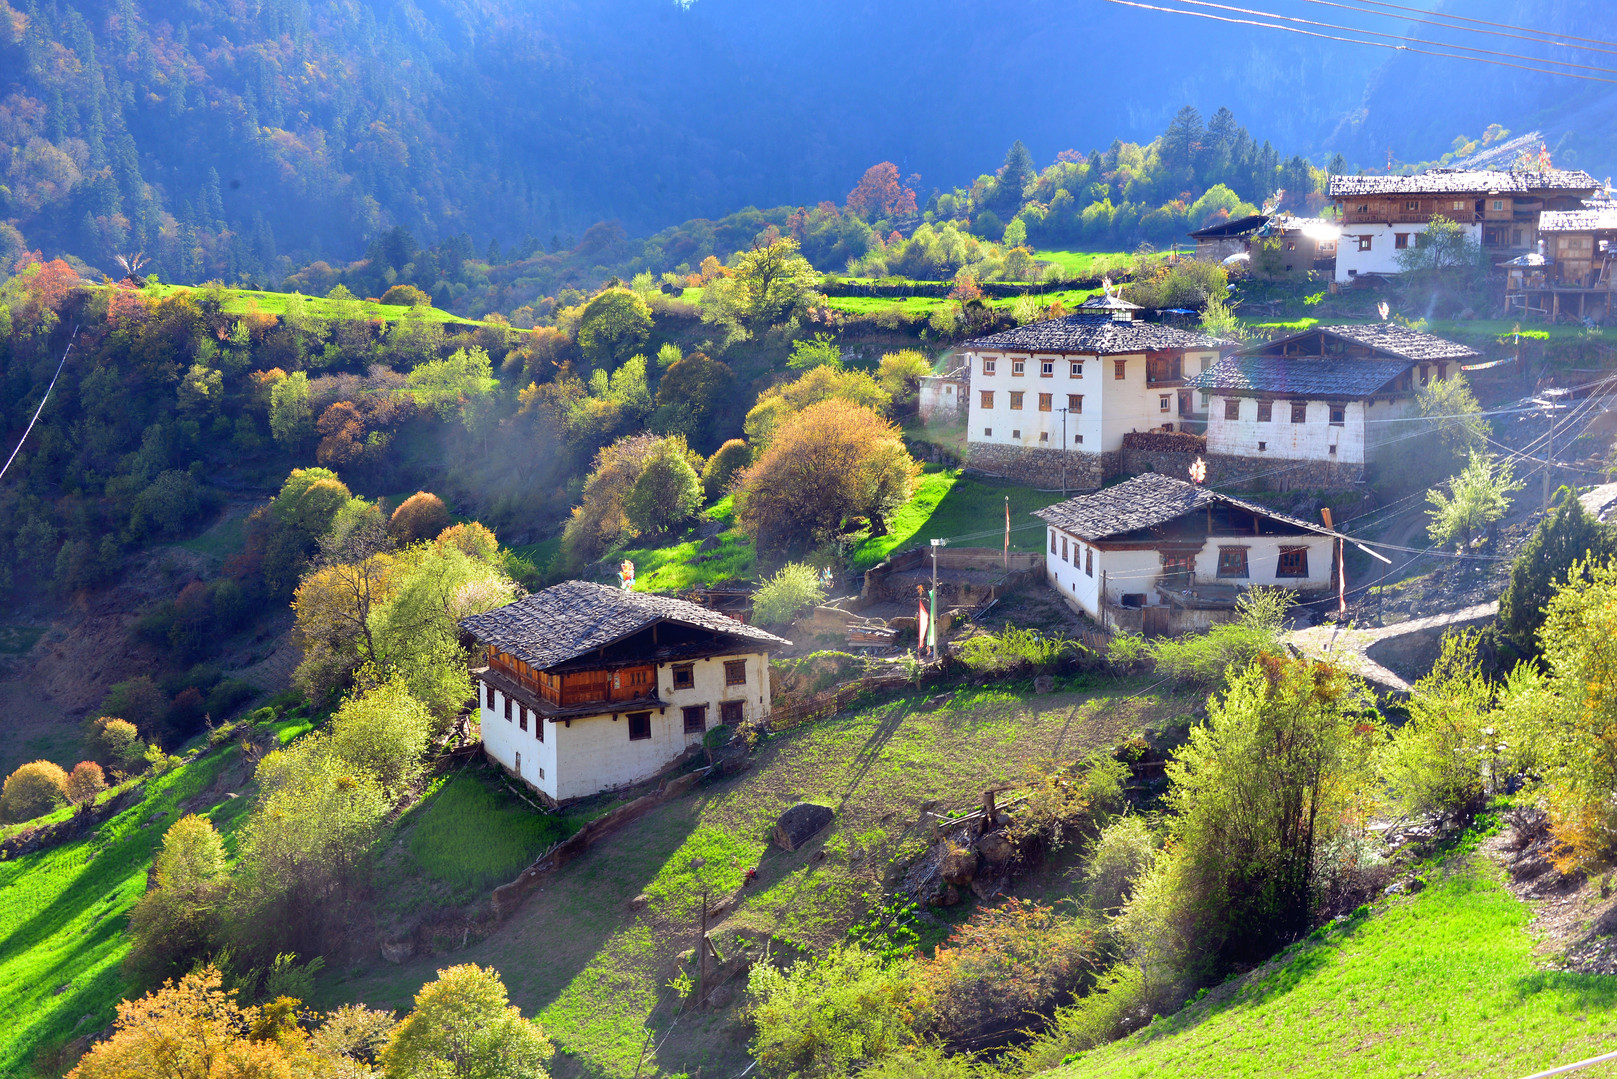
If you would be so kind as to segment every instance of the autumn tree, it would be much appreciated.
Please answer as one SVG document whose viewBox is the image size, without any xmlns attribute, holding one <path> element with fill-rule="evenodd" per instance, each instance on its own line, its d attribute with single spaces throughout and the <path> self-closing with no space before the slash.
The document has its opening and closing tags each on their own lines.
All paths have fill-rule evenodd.
<svg viewBox="0 0 1617 1079">
<path fill-rule="evenodd" d="M 446 358 L 425 360 L 412 368 L 406 378 L 407 393 L 419 408 L 437 415 L 441 419 L 458 419 L 470 429 L 487 415 L 487 408 L 498 384 L 492 373 L 492 362 L 487 351 L 480 347 L 460 348 Z"/>
<path fill-rule="evenodd" d="M 754 248 L 741 256 L 729 274 L 708 284 L 702 298 L 703 321 L 724 327 L 732 340 L 738 340 L 794 321 L 818 301 L 819 274 L 800 253 L 797 240 L 787 237 Z"/>
<path fill-rule="evenodd" d="M 898 430 L 870 409 L 842 399 L 826 399 L 786 421 L 757 461 L 741 474 L 737 505 L 742 525 L 760 549 L 796 549 L 830 540 L 853 518 L 864 518 L 878 535 L 885 530 L 885 516 L 908 498 L 919 468 L 905 448 Z"/>
<path fill-rule="evenodd" d="M 524 1019 L 517 1008 L 509 1004 L 506 988 L 495 970 L 466 963 L 438 971 L 437 979 L 424 985 L 415 997 L 413 1010 L 393 1031 L 380 1057 L 388 1079 L 544 1079 L 553 1048 L 537 1022 Z"/>
<path fill-rule="evenodd" d="M 880 358 L 876 379 L 882 390 L 895 400 L 905 400 L 913 397 L 917 392 L 920 378 L 932 374 L 932 365 L 922 353 L 911 348 L 886 354 Z"/>
<path fill-rule="evenodd" d="M 309 381 L 306 373 L 299 371 L 273 382 L 269 391 L 268 423 L 276 442 L 284 447 L 293 448 L 305 442 L 315 434 L 314 418 L 309 400 Z"/>
<path fill-rule="evenodd" d="M 228 862 L 223 842 L 210 820 L 188 813 L 170 826 L 164 835 L 162 847 L 154 858 L 152 884 L 131 909 L 129 927 L 132 946 L 124 966 L 140 980 L 152 980 L 185 969 L 214 946 L 219 916 L 219 906 L 228 886 Z"/>
<path fill-rule="evenodd" d="M 294 677 L 298 685 L 311 700 L 323 701 L 346 685 L 355 670 L 378 659 L 377 646 L 371 620 L 371 613 L 394 594 L 398 563 L 391 538 L 374 521 L 356 528 L 341 541 L 329 537 L 323 542 L 319 565 L 298 585 L 292 605 L 295 613 L 295 634 L 304 654 Z"/>
<path fill-rule="evenodd" d="M 94 761 L 80 761 L 68 775 L 64 790 L 65 796 L 73 805 L 81 805 L 91 802 L 106 786 L 104 773 L 102 767 Z"/>
<path fill-rule="evenodd" d="M 66 801 L 67 773 L 59 766 L 47 760 L 37 760 L 18 767 L 5 781 L 0 793 L 0 822 L 7 823 L 26 821 L 50 812 Z"/>
<path fill-rule="evenodd" d="M 624 288 L 608 288 L 597 294 L 585 305 L 580 317 L 577 340 L 585 359 L 594 367 L 616 366 L 644 347 L 652 328 L 650 312 L 644 299 L 631 290 Z"/>
<path fill-rule="evenodd" d="M 655 402 L 657 410 L 652 419 L 653 427 L 662 431 L 685 434 L 688 440 L 703 444 L 716 412 L 723 408 L 734 386 L 734 374 L 729 366 L 697 351 L 675 360 L 665 371 L 659 384 Z"/>
<path fill-rule="evenodd" d="M 448 510 L 441 498 L 430 492 L 418 491 L 399 505 L 392 514 L 388 524 L 388 532 L 399 544 L 407 544 L 434 537 L 450 526 L 451 520 Z"/>
<path fill-rule="evenodd" d="M 846 206 L 848 212 L 870 221 L 885 217 L 913 215 L 917 209 L 915 192 L 901 183 L 897 166 L 890 162 L 882 162 L 868 168 L 859 182 L 847 197 Z"/>
<path fill-rule="evenodd" d="M 756 448 L 766 447 L 779 428 L 793 416 L 822 401 L 838 399 L 883 413 L 891 404 L 891 395 L 866 372 L 831 366 L 818 366 L 809 370 L 796 380 L 772 387 L 760 395 L 757 403 L 748 413 L 743 425 L 748 438 Z"/>
<path fill-rule="evenodd" d="M 675 436 L 664 440 L 647 433 L 620 439 L 597 453 L 584 484 L 580 504 L 575 507 L 563 533 L 562 550 L 564 561 L 576 569 L 589 562 L 634 533 L 636 527 L 627 514 L 626 501 L 648 463 L 671 441 L 683 447 L 683 441 Z M 700 457 L 690 462 L 693 468 L 700 465 Z"/>
<path fill-rule="evenodd" d="M 729 439 L 710 457 L 704 466 L 701 475 L 704 492 L 709 499 L 714 498 L 727 491 L 735 474 L 752 462 L 752 451 L 743 439 Z"/>
</svg>

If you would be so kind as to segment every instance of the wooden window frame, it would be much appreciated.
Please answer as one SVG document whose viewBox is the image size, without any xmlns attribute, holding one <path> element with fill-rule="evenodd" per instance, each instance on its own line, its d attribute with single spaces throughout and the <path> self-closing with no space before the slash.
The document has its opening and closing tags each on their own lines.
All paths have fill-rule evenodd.
<svg viewBox="0 0 1617 1079">
<path fill-rule="evenodd" d="M 1307 401 L 1292 401 L 1290 404 L 1290 422 L 1293 424 L 1303 424 L 1307 422 Z"/>
<path fill-rule="evenodd" d="M 1341 427 L 1345 425 L 1345 405 L 1329 405 L 1329 425 Z"/>
<path fill-rule="evenodd" d="M 1114 380 L 1126 380 L 1126 360 L 1114 360 Z"/>
<path fill-rule="evenodd" d="M 504 717 L 507 722 L 513 721 L 513 704 L 511 696 L 508 693 L 504 695 Z"/>
<path fill-rule="evenodd" d="M 993 357 L 984 357 L 982 360 L 982 374 L 985 376 L 994 376 L 997 372 L 997 358 Z"/>
<path fill-rule="evenodd" d="M 1069 555 L 1068 538 L 1062 535 L 1060 547 L 1060 557 L 1063 562 L 1070 562 Z"/>
<path fill-rule="evenodd" d="M 1263 423 L 1273 422 L 1272 420 L 1273 402 L 1269 400 L 1258 400 L 1257 415 L 1256 422 Z"/>
<path fill-rule="evenodd" d="M 1009 391 L 1009 408 L 1012 410 L 1022 410 L 1025 391 Z"/>
<path fill-rule="evenodd" d="M 486 706 L 489 711 L 495 711 L 495 691 L 493 685 L 485 684 L 486 698 Z"/>
<path fill-rule="evenodd" d="M 709 704 L 702 704 L 682 706 L 681 713 L 683 733 L 688 734 L 697 734 L 704 733 L 707 729 L 707 715 Z"/>
<path fill-rule="evenodd" d="M 1070 361 L 1070 365 L 1069 376 L 1073 378 L 1083 378 L 1083 361 Z"/>
<path fill-rule="evenodd" d="M 1068 409 L 1069 413 L 1082 413 L 1083 394 L 1068 394 Z"/>
<path fill-rule="evenodd" d="M 747 685 L 746 660 L 741 659 L 737 660 L 728 660 L 724 661 L 725 686 L 742 686 Z"/>
<path fill-rule="evenodd" d="M 1360 252 L 1370 252 L 1373 248 L 1373 235 L 1365 235 L 1361 234 L 1356 237 L 1358 245 L 1357 250 Z"/>
<path fill-rule="evenodd" d="M 1012 369 L 1011 373 L 1013 377 L 1021 376 L 1025 376 L 1025 372 L 1026 360 L 1021 358 L 1014 358 L 1012 361 Z"/>
<path fill-rule="evenodd" d="M 1093 577 L 1093 560 L 1094 548 L 1085 547 L 1085 570 L 1086 576 Z"/>
<path fill-rule="evenodd" d="M 520 730 L 526 732 L 528 729 L 528 711 L 525 705 L 518 704 L 518 725 Z"/>
<path fill-rule="evenodd" d="M 676 690 L 694 688 L 695 683 L 694 676 L 694 663 L 675 663 L 671 668 L 672 688 Z"/>
<path fill-rule="evenodd" d="M 1308 574 L 1307 555 L 1309 549 L 1305 546 L 1284 547 L 1280 547 L 1275 577 L 1289 579 L 1306 578 Z"/>
<path fill-rule="evenodd" d="M 994 401 L 995 391 L 991 390 L 982 390 L 980 393 L 980 408 L 991 410 L 994 406 Z"/>
<path fill-rule="evenodd" d="M 651 736 L 651 715 L 650 711 L 627 713 L 628 741 L 650 740 Z"/>
<path fill-rule="evenodd" d="M 1170 413 L 1173 394 L 1159 394 L 1159 413 Z"/>
<path fill-rule="evenodd" d="M 1240 418 L 1240 398 L 1226 398 L 1224 402 L 1224 419 L 1227 421 L 1238 421 Z"/>
<path fill-rule="evenodd" d="M 1040 377 L 1054 377 L 1054 360 L 1040 360 Z"/>
<path fill-rule="evenodd" d="M 1038 410 L 1042 412 L 1049 412 L 1053 411 L 1053 393 L 1040 393 L 1038 396 Z"/>
<path fill-rule="evenodd" d="M 737 700 L 721 702 L 719 708 L 719 721 L 722 726 L 739 727 L 745 720 L 744 702 Z"/>
<path fill-rule="evenodd" d="M 1218 551 L 1218 561 L 1216 575 L 1221 578 L 1244 579 L 1249 578 L 1248 548 L 1244 546 L 1219 546 Z"/>
</svg>

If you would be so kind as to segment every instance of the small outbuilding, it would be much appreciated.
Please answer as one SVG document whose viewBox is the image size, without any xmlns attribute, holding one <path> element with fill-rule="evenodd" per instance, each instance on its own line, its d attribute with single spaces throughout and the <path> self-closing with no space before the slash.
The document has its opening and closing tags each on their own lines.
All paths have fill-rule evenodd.
<svg viewBox="0 0 1617 1079">
<path fill-rule="evenodd" d="M 472 672 L 478 683 L 482 739 L 486 755 L 555 805 L 647 779 L 702 741 L 710 727 L 721 724 L 734 728 L 770 715 L 769 653 L 790 645 L 781 638 L 694 603 L 655 594 L 633 592 L 571 580 L 492 611 L 462 620 L 461 627 L 483 647 L 485 664 Z"/>
<path fill-rule="evenodd" d="M 1046 566 L 1048 583 L 1074 608 L 1112 630 L 1159 635 L 1201 630 L 1234 618 L 1236 599 L 1248 588 L 1260 585 L 1286 587 L 1301 593 L 1328 593 L 1337 585 L 1335 549 L 1337 532 L 1189 482 L 1151 473 L 1035 511 L 1047 526 Z"/>
</svg>

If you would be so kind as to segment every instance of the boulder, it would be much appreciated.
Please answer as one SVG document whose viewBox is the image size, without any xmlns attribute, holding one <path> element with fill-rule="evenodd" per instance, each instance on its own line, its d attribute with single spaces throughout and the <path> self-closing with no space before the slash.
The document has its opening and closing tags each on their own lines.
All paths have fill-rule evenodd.
<svg viewBox="0 0 1617 1079">
<path fill-rule="evenodd" d="M 971 848 L 957 847 L 950 850 L 942 860 L 939 870 L 942 881 L 952 885 L 969 885 L 976 873 L 979 861 L 978 853 Z"/>
<path fill-rule="evenodd" d="M 772 841 L 780 848 L 787 851 L 795 851 L 825 828 L 833 819 L 834 811 L 827 806 L 806 802 L 795 804 L 779 817 L 772 833 Z"/>
<path fill-rule="evenodd" d="M 980 838 L 976 844 L 977 851 L 983 859 L 992 864 L 998 865 L 1010 861 L 1016 854 L 1016 846 L 1004 830 L 997 830 L 988 833 Z"/>
<path fill-rule="evenodd" d="M 958 889 L 952 885 L 940 884 L 928 897 L 929 905 L 940 907 L 950 907 L 958 904 L 961 899 Z"/>
<path fill-rule="evenodd" d="M 1055 687 L 1053 675 L 1045 674 L 1041 674 L 1036 677 L 1034 681 L 1034 690 L 1036 694 L 1048 694 L 1053 692 Z"/>
<path fill-rule="evenodd" d="M 388 941 L 384 940 L 380 944 L 381 954 L 385 961 L 394 964 L 400 964 L 414 956 L 416 948 L 413 936 L 397 940 Z"/>
</svg>

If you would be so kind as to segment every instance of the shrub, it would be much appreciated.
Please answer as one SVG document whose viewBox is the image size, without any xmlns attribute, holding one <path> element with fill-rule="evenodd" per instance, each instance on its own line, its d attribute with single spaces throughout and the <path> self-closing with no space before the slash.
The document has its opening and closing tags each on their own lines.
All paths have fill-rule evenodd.
<svg viewBox="0 0 1617 1079">
<path fill-rule="evenodd" d="M 415 998 L 413 1011 L 392 1031 L 380 1059 L 388 1079 L 437 1079 L 444 1076 L 464 1076 L 479 1079 L 544 1079 L 553 1048 L 537 1022 L 526 1021 L 516 1007 L 509 1005 L 506 988 L 495 970 L 466 964 L 439 970 L 437 979 L 424 985 Z"/>
<path fill-rule="evenodd" d="M 1030 1015 L 1046 1012 L 1069 999 L 1091 980 L 1104 951 L 1096 927 L 1083 919 L 1034 902 L 1012 898 L 995 907 L 980 908 L 937 949 L 932 959 L 918 961 L 915 970 L 916 990 L 932 1026 L 953 1046 L 971 1048 L 991 1043 L 1023 1027 Z"/>
<path fill-rule="evenodd" d="M 1503 517 L 1510 504 L 1512 495 L 1523 488 L 1523 482 L 1515 480 L 1509 460 L 1473 451 L 1461 472 L 1448 480 L 1448 494 L 1437 488 L 1427 492 L 1429 522 L 1428 535 L 1435 546 L 1446 546 L 1458 539 L 1462 546 L 1470 544 L 1473 534 Z"/>
<path fill-rule="evenodd" d="M 753 613 L 755 621 L 765 624 L 779 624 L 789 622 L 799 614 L 823 601 L 827 596 L 820 584 L 820 573 L 807 563 L 788 563 L 762 585 L 753 597 Z"/>
<path fill-rule="evenodd" d="M 728 490 L 735 474 L 751 463 L 751 451 L 746 442 L 738 438 L 725 441 L 706 463 L 702 471 L 701 478 L 704 490 L 708 498 L 714 498 Z"/>
<path fill-rule="evenodd" d="M 104 774 L 100 765 L 92 761 L 82 761 L 76 765 L 67 778 L 64 789 L 65 796 L 73 805 L 80 805 L 92 801 L 106 786 Z"/>
<path fill-rule="evenodd" d="M 912 987 L 905 966 L 885 964 L 877 956 L 854 945 L 835 945 L 823 959 L 803 958 L 784 971 L 766 962 L 755 965 L 749 975 L 747 1012 L 756 1029 L 751 1051 L 765 1077 L 816 1077 L 842 1075 L 914 1042 L 910 1021 Z"/>
<path fill-rule="evenodd" d="M 1101 832 L 1083 873 L 1093 904 L 1103 912 L 1116 912 L 1125 905 L 1135 881 L 1150 867 L 1155 855 L 1154 841 L 1144 820 L 1137 816 L 1126 816 L 1112 823 Z"/>
<path fill-rule="evenodd" d="M 0 822 L 12 823 L 30 820 L 53 811 L 66 800 L 67 773 L 59 766 L 47 760 L 37 760 L 19 767 L 5 781 L 0 793 Z"/>
<path fill-rule="evenodd" d="M 1280 633 L 1284 626 L 1287 612 L 1294 601 L 1292 593 L 1287 589 L 1258 587 L 1248 590 L 1236 600 L 1237 621 L 1215 626 L 1205 634 L 1189 634 L 1175 638 L 1158 638 L 1145 645 L 1159 673 L 1202 691 L 1209 691 L 1223 682 L 1229 672 L 1242 670 L 1261 653 L 1278 650 Z"/>
<path fill-rule="evenodd" d="M 1456 814 L 1479 806 L 1484 794 L 1484 773 L 1501 738 L 1487 734 L 1494 723 L 1496 691 L 1482 672 L 1477 660 L 1477 634 L 1470 632 L 1445 636 L 1439 659 L 1427 675 L 1415 683 L 1408 706 L 1410 718 L 1394 732 L 1383 753 L 1383 771 L 1389 785 L 1406 812 Z"/>
<path fill-rule="evenodd" d="M 375 776 L 389 796 L 395 796 L 414 784 L 421 774 L 424 754 L 434 719 L 426 706 L 411 696 L 402 682 L 394 681 L 371 689 L 344 701 L 333 718 L 329 743 L 330 750 L 351 767 Z"/>
<path fill-rule="evenodd" d="M 437 495 L 427 492 L 418 492 L 405 500 L 392 514 L 388 524 L 388 531 L 398 543 L 406 544 L 435 537 L 451 525 L 450 515 L 443 501 Z"/>
<path fill-rule="evenodd" d="M 1129 962 L 1119 962 L 1102 974 L 1089 992 L 1068 1006 L 1058 1008 L 1047 1030 L 1027 1046 L 1013 1050 L 1006 1059 L 1015 1065 L 1005 1072 L 1012 1075 L 1034 1075 L 1056 1068 L 1074 1054 L 1111 1042 L 1152 1017 L 1154 1000 L 1160 999 L 1160 993 L 1154 992 L 1140 968 Z"/>
<path fill-rule="evenodd" d="M 382 305 L 413 307 L 422 306 L 430 306 L 431 298 L 428 293 L 413 285 L 405 284 L 396 284 L 389 287 L 379 300 Z"/>
<path fill-rule="evenodd" d="M 153 860 L 153 883 L 131 910 L 128 930 L 133 944 L 125 967 L 142 980 L 152 980 L 187 967 L 211 947 L 218 922 L 218 905 L 227 886 L 227 859 L 222 839 L 210 821 L 190 813 L 173 823 L 164 834 L 162 847 Z"/>
<path fill-rule="evenodd" d="M 135 771 L 145 759 L 146 745 L 139 739 L 136 725 L 126 720 L 114 717 L 102 717 L 96 724 L 94 736 L 91 740 L 91 747 L 97 760 L 109 767 L 127 773 Z"/>
<path fill-rule="evenodd" d="M 702 485 L 691 463 L 682 437 L 675 436 L 663 441 L 651 455 L 624 497 L 623 508 L 630 524 L 641 534 L 660 534 L 690 519 L 702 505 Z"/>
<path fill-rule="evenodd" d="M 1002 674 L 1026 670 L 1043 671 L 1051 669 L 1076 654 L 1082 646 L 1061 634 L 1047 636 L 1036 630 L 1017 627 L 1008 623 L 1000 634 L 979 634 L 961 643 L 957 652 L 959 659 L 975 674 Z"/>
</svg>

